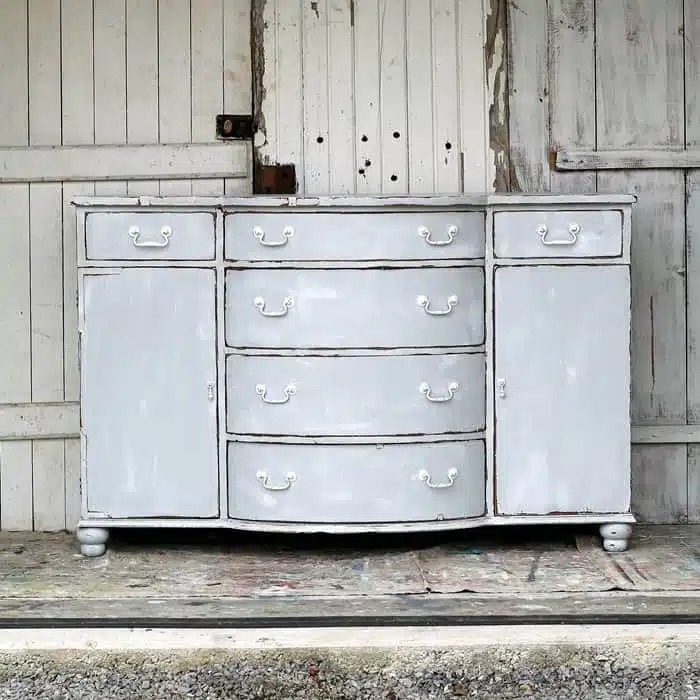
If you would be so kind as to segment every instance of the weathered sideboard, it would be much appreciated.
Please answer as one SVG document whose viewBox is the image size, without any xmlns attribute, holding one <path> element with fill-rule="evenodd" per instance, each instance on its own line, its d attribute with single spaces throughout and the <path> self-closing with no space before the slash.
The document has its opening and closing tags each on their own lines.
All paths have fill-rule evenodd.
<svg viewBox="0 0 700 700">
<path fill-rule="evenodd" d="M 224 527 L 270 531 L 379 532 L 418 531 L 518 523 L 600 523 L 605 550 L 624 551 L 635 519 L 630 510 L 630 217 L 633 195 L 506 195 L 445 197 L 207 198 L 83 198 L 77 200 L 81 374 L 82 517 L 77 534 L 84 555 L 102 555 L 112 527 Z"/>
</svg>

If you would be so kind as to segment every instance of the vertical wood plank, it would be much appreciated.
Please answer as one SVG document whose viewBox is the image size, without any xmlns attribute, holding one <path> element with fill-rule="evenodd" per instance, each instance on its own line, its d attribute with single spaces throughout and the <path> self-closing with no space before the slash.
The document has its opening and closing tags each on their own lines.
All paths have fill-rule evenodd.
<svg viewBox="0 0 700 700">
<path fill-rule="evenodd" d="M 550 184 L 548 154 L 549 138 L 548 71 L 547 0 L 519 0 L 508 4 L 508 29 L 510 33 L 508 62 L 510 107 L 511 183 L 512 191 L 549 191 Z"/>
<path fill-rule="evenodd" d="M 64 146 L 94 143 L 93 0 L 63 0 L 61 22 L 62 67 L 62 139 Z M 64 339 L 64 396 L 67 401 L 79 401 L 79 353 L 77 291 L 77 254 L 75 213 L 70 201 L 76 196 L 94 194 L 94 184 L 87 183 L 67 183 L 63 185 L 63 299 Z M 64 483 L 63 490 L 65 502 L 63 520 L 64 526 L 73 531 L 80 517 L 80 440 L 63 440 Z M 56 523 L 48 523 L 48 527 L 59 523 L 60 519 L 56 517 Z"/>
<path fill-rule="evenodd" d="M 183 143 L 190 142 L 192 137 L 191 102 L 191 77 L 190 0 L 158 0 L 159 28 L 158 44 L 159 62 L 159 103 L 160 143 Z M 160 185 L 160 191 L 163 196 L 191 195 L 191 182 L 187 180 L 163 180 Z"/>
<path fill-rule="evenodd" d="M 459 79 L 458 105 L 460 137 L 459 150 L 462 155 L 462 162 L 458 167 L 463 171 L 459 174 L 461 181 L 461 189 L 467 192 L 482 192 L 486 190 L 487 174 L 486 156 L 488 148 L 486 90 L 485 39 L 485 2 L 470 0 L 456 0 L 457 21 L 457 40 Z M 458 147 L 453 143 L 453 150 Z"/>
<path fill-rule="evenodd" d="M 434 117 L 438 107 L 434 99 L 433 80 L 434 76 L 433 53 L 433 15 L 431 11 L 431 3 L 424 0 L 406 0 L 407 93 L 408 128 L 407 132 L 409 147 L 408 188 L 411 193 L 428 194 L 435 192 L 435 164 L 436 160 L 434 132 Z"/>
<path fill-rule="evenodd" d="M 382 158 L 383 145 L 380 124 L 380 39 L 379 35 L 380 17 L 380 2 L 356 2 L 354 8 L 354 44 L 355 66 L 354 75 L 355 91 L 356 131 L 355 140 L 356 148 L 355 169 L 357 173 L 356 182 L 356 189 L 359 194 L 381 194 L 383 181 Z"/>
<path fill-rule="evenodd" d="M 352 29 L 353 14 L 349 0 L 327 0 L 328 16 L 328 60 L 327 65 L 329 98 L 329 126 L 328 141 L 330 165 L 329 172 L 330 180 L 329 191 L 334 194 L 352 194 L 355 190 L 354 127 L 353 45 L 353 36 Z"/>
<path fill-rule="evenodd" d="M 641 521 L 657 523 L 675 523 L 688 521 L 688 504 L 686 479 L 687 471 L 685 456 L 685 450 L 679 451 L 679 447 L 666 445 L 645 446 L 635 445 L 632 449 L 632 510 Z"/>
<path fill-rule="evenodd" d="M 596 149 L 595 26 L 595 0 L 549 0 L 549 51 L 550 91 L 549 95 L 551 142 L 551 149 Z M 556 192 L 595 192 L 597 183 L 596 172 L 564 173 L 551 171 L 551 189 Z"/>
<path fill-rule="evenodd" d="M 126 96 L 126 11 L 125 0 L 99 0 L 94 3 L 94 27 L 93 42 L 94 64 L 94 100 L 95 144 L 121 144 L 126 142 L 127 127 Z M 95 183 L 95 194 L 100 195 L 126 195 L 126 183 L 122 181 Z"/>
<path fill-rule="evenodd" d="M 32 401 L 59 401 L 64 398 L 63 329 L 63 211 L 62 188 L 60 184 L 30 184 L 31 325 L 32 329 Z M 62 141 L 62 99 L 61 69 L 62 63 L 61 30 L 61 0 L 30 0 L 28 10 L 29 42 L 29 133 L 31 146 L 60 145 Z M 65 473 L 63 440 L 37 440 L 32 443 L 33 527 L 38 530 L 57 530 L 65 527 Z"/>
<path fill-rule="evenodd" d="M 236 114 L 252 114 L 252 68 L 251 45 L 251 0 L 223 0 L 223 88 L 224 112 Z M 231 195 L 241 192 L 242 187 L 246 193 L 252 192 L 252 180 L 246 179 L 243 185 L 237 179 L 225 179 L 224 184 L 226 194 Z M 292 0 L 285 0 L 285 4 L 292 4 Z"/>
<path fill-rule="evenodd" d="M 461 174 L 459 108 L 459 88 L 457 40 L 459 27 L 455 0 L 433 0 L 433 82 L 435 111 L 433 139 L 435 143 L 436 160 L 435 167 L 437 193 L 453 194 L 461 191 Z M 470 107 L 479 113 L 483 101 L 478 99 Z M 422 138 L 429 138 L 429 133 L 425 133 Z"/>
<path fill-rule="evenodd" d="M 302 12 L 303 64 L 303 90 L 302 97 L 304 114 L 303 129 L 303 137 L 305 180 L 305 193 L 309 195 L 330 194 L 329 112 L 328 21 L 326 0 L 320 0 L 313 3 L 304 2 Z"/>
<path fill-rule="evenodd" d="M 158 0 L 126 0 L 126 90 L 127 142 L 134 144 L 155 144 L 159 142 L 158 58 Z M 127 183 L 127 192 L 131 195 L 159 195 L 159 181 L 132 181 Z"/>
<path fill-rule="evenodd" d="M 404 193 L 408 191 L 408 148 L 406 103 L 406 9 L 405 0 L 380 0 L 379 32 L 380 94 L 382 179 L 381 191 L 387 193 Z"/>
<path fill-rule="evenodd" d="M 12 531 L 33 530 L 32 467 L 32 441 L 8 441 L 0 443 L 0 529 Z"/>
<path fill-rule="evenodd" d="M 31 401 L 30 263 L 29 252 L 29 185 L 0 185 L 0 260 L 6 261 L 0 280 L 0 353 L 5 371 L 0 372 L 0 403 Z M 3 6 L 3 20 L 0 24 L 0 95 L 13 95 L 13 100 L 0 99 L 0 143 L 4 146 L 25 146 L 28 142 L 28 51 L 27 0 L 20 0 Z M 32 528 L 32 441 L 0 442 L 0 530 L 23 530 Z"/>
<path fill-rule="evenodd" d="M 93 23 L 93 0 L 65 0 L 62 4 L 61 30 L 62 60 L 62 141 L 64 145 L 94 144 L 93 57 L 92 27 Z M 66 401 L 77 401 L 79 397 L 77 291 L 77 252 L 75 216 L 71 201 L 74 196 L 94 194 L 94 186 L 90 183 L 66 183 L 63 187 L 63 288 L 64 362 L 64 396 Z"/>
<path fill-rule="evenodd" d="M 700 423 L 700 170 L 689 170 L 686 175 L 686 224 L 687 340 L 687 418 L 690 424 Z M 687 146 L 697 147 L 700 143 L 700 15 L 697 10 L 697 2 L 685 2 L 684 30 L 685 48 L 685 141 Z M 700 522 L 700 445 L 688 445 L 688 517 L 691 522 Z"/>
<path fill-rule="evenodd" d="M 0 354 L 5 370 L 0 373 L 0 403 L 31 401 L 30 288 L 29 263 L 29 213 L 28 184 L 0 185 L 0 260 L 5 261 L 4 272 L 0 276 Z M 14 99 L 0 99 L 0 145 L 5 146 L 26 146 L 28 142 L 28 51 L 27 0 L 3 5 L 3 20 L 0 24 L 0 95 L 12 95 Z M 0 473 L 0 490 L 3 486 L 5 476 Z M 4 500 L 0 497 L 0 515 Z M 8 468 L 9 462 L 5 461 L 3 467 Z M 28 470 L 31 476 L 31 461 Z"/>
<path fill-rule="evenodd" d="M 65 487 L 65 528 L 69 531 L 74 532 L 81 517 L 81 486 L 80 481 L 81 453 L 80 440 L 76 439 L 66 439 L 64 443 Z"/>
<path fill-rule="evenodd" d="M 640 198 L 633 211 L 632 268 L 632 419 L 635 424 L 686 422 L 686 342 L 684 266 L 685 258 L 684 174 L 678 171 L 630 171 L 623 173 L 598 173 L 599 191 L 634 191 Z M 597 135 L 599 148 L 646 147 L 683 144 L 683 89 L 682 0 L 670 0 L 662 4 L 644 0 L 626 0 L 618 3 L 598 3 L 596 11 L 597 75 Z M 636 446 L 633 479 L 635 486 L 633 507 L 641 518 L 653 520 L 666 519 L 668 511 L 679 518 L 687 516 L 687 446 Z"/>
<path fill-rule="evenodd" d="M 215 141 L 215 118 L 218 113 L 223 113 L 223 95 L 224 89 L 222 0 L 192 0 L 191 23 L 192 63 L 192 141 L 198 143 Z M 224 181 L 218 179 L 192 180 L 192 195 L 224 195 Z"/>
</svg>

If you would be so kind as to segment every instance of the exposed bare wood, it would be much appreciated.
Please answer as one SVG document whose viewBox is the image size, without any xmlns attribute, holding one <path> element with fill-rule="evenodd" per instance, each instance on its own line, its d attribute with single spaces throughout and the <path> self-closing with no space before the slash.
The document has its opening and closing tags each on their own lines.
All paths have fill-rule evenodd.
<svg viewBox="0 0 700 700">
<path fill-rule="evenodd" d="M 568 149 L 557 151 L 555 165 L 558 170 L 583 171 L 614 170 L 669 169 L 685 169 L 700 168 L 700 148 L 679 148 L 661 149 L 629 148 L 631 149 L 575 150 Z"/>
<path fill-rule="evenodd" d="M 508 49 L 507 14 L 507 0 L 489 0 L 486 21 L 485 62 L 485 73 L 488 95 L 488 144 L 490 155 L 487 165 L 488 170 L 487 177 L 489 188 L 497 192 L 506 192 L 510 190 L 509 111 L 507 57 Z"/>
</svg>

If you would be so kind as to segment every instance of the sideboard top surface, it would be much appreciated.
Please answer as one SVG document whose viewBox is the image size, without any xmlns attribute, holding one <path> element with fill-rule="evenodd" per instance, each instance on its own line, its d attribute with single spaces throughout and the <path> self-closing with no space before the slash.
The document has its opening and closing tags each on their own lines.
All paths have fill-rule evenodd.
<svg viewBox="0 0 700 700">
<path fill-rule="evenodd" d="M 323 196 L 318 197 L 261 195 L 242 197 L 157 197 L 149 196 L 127 197 L 90 196 L 76 197 L 71 201 L 75 206 L 83 208 L 128 208 L 143 207 L 155 209 L 181 207 L 231 210 L 250 209 L 328 209 L 361 208 L 378 209 L 411 208 L 415 207 L 496 209 L 511 208 L 581 206 L 605 207 L 635 204 L 636 196 L 632 194 L 588 194 L 514 193 L 507 194 L 421 195 Z"/>
</svg>

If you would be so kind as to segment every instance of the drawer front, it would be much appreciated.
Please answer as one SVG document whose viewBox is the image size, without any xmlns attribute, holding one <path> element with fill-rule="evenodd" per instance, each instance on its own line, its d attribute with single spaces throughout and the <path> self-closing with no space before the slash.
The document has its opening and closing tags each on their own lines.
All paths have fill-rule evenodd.
<svg viewBox="0 0 700 700">
<path fill-rule="evenodd" d="M 208 260 L 215 258 L 215 220 L 213 214 L 197 212 L 187 213 L 89 213 L 86 218 L 86 258 L 97 260 Z"/>
<path fill-rule="evenodd" d="M 584 210 L 565 211 L 526 211 L 498 212 L 494 214 L 494 252 L 497 257 L 523 258 L 530 257 L 546 258 L 595 257 L 618 257 L 622 255 L 622 213 L 615 210 L 596 211 Z"/>
<path fill-rule="evenodd" d="M 237 347 L 332 348 L 440 347 L 478 345 L 484 342 L 484 273 L 481 267 L 406 270 L 229 270 L 226 276 L 226 338 L 228 344 Z"/>
<path fill-rule="evenodd" d="M 485 419 L 485 358 L 483 354 L 450 354 L 440 355 L 337 357 L 271 357 L 231 355 L 227 358 L 227 427 L 230 432 L 239 434 L 323 436 L 443 434 L 484 429 Z"/>
<path fill-rule="evenodd" d="M 485 214 L 479 211 L 461 212 L 421 212 L 406 213 L 257 213 L 251 212 L 228 214 L 225 220 L 225 255 L 227 259 L 248 261 L 317 260 L 394 260 L 483 258 L 485 246 Z"/>
<path fill-rule="evenodd" d="M 231 443 L 228 448 L 229 514 L 232 518 L 276 522 L 319 523 L 364 523 L 430 521 L 482 516 L 485 512 L 485 454 L 482 440 L 431 444 L 393 445 L 290 445 Z"/>
</svg>

